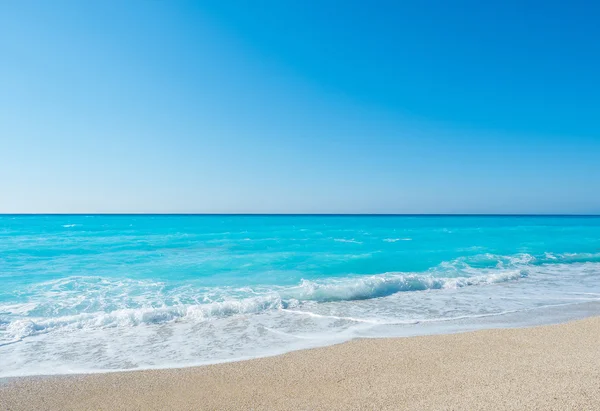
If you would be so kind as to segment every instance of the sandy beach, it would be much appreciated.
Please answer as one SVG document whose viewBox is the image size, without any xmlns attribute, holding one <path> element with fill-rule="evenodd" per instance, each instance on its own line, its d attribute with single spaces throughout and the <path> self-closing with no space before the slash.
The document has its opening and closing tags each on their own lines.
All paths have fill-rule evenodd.
<svg viewBox="0 0 600 411">
<path fill-rule="evenodd" d="M 600 316 L 565 324 L 519 329 L 486 330 L 459 334 L 390 339 L 363 339 L 329 347 L 293 352 L 280 356 L 192 368 L 53 377 L 42 377 L 14 379 L 0 385 L 0 410 L 49 409 L 144 409 L 469 409 L 538 409 L 543 410 L 600 409 Z"/>
</svg>

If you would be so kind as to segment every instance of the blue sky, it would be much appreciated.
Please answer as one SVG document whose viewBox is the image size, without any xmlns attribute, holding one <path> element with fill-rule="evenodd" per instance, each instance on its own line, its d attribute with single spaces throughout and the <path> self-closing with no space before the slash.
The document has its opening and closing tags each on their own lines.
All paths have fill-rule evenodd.
<svg viewBox="0 0 600 411">
<path fill-rule="evenodd" d="M 600 213 L 600 7 L 593 2 L 365 1 L 56 1 L 0 1 L 0 212 L 131 212 L 438 213 Z"/>
</svg>

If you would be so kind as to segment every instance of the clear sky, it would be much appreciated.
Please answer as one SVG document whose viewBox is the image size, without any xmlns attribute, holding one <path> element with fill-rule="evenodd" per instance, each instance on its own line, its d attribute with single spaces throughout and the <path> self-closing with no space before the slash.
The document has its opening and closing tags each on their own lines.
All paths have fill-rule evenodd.
<svg viewBox="0 0 600 411">
<path fill-rule="evenodd" d="M 250 1 L 54 1 L 4 0 L 0 2 L 0 212 L 120 212 L 453 213 L 600 213 L 600 4 L 592 1 Z"/>
</svg>

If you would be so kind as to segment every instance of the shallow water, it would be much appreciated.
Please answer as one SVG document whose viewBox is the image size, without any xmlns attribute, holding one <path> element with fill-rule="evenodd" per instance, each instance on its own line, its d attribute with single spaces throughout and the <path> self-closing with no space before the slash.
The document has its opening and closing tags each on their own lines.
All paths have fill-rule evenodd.
<svg viewBox="0 0 600 411">
<path fill-rule="evenodd" d="M 479 328 L 555 322 L 597 313 L 600 299 L 600 217 L 411 216 L 0 216 L 0 377 L 179 366 L 248 358 L 344 341 L 352 338 L 444 332 Z"/>
</svg>

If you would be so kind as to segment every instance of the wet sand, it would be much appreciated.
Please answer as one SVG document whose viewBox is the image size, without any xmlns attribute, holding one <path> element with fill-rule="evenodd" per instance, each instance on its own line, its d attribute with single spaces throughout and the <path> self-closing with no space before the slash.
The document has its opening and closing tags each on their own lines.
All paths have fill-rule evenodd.
<svg viewBox="0 0 600 411">
<path fill-rule="evenodd" d="M 565 324 L 519 329 L 486 330 L 459 334 L 390 339 L 363 339 L 328 347 L 294 352 L 279 356 L 232 363 L 190 368 L 52 377 L 14 379 L 0 385 L 0 410 L 59 409 L 63 410 L 176 409 L 224 409 L 228 410 L 267 409 L 412 409 L 451 409 L 472 410 L 479 409 L 600 410 L 600 316 Z"/>
</svg>

